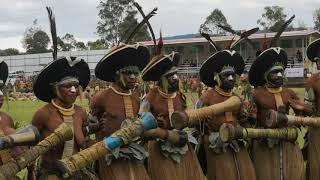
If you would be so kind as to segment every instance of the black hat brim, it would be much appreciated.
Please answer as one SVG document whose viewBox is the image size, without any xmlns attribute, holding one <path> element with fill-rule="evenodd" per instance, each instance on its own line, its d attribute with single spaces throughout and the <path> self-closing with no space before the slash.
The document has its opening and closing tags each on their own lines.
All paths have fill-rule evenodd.
<svg viewBox="0 0 320 180">
<path fill-rule="evenodd" d="M 168 71 L 176 72 L 174 71 L 173 71 L 172 67 L 177 66 L 180 59 L 180 57 L 178 53 L 176 52 L 172 52 L 171 54 L 165 55 L 160 55 L 153 58 L 146 66 L 143 70 L 141 75 L 143 80 L 146 81 L 159 81 L 162 75 L 169 73 L 172 73 Z"/>
<path fill-rule="evenodd" d="M 245 64 L 243 59 L 241 55 L 238 53 L 234 51 L 227 50 L 223 50 L 216 53 L 207 59 L 202 65 L 199 72 L 201 81 L 207 86 L 212 87 L 214 87 L 217 83 L 214 79 L 215 73 L 220 73 L 223 67 L 226 66 L 230 66 L 234 67 L 235 71 L 236 74 L 241 75 L 244 69 Z"/>
<path fill-rule="evenodd" d="M 6 62 L 5 61 L 1 61 L 0 59 L 0 80 L 4 81 L 3 82 L 3 84 L 5 84 L 7 80 L 8 76 L 8 66 Z"/>
<path fill-rule="evenodd" d="M 87 63 L 82 59 L 77 59 L 73 61 L 70 58 L 68 61 L 68 59 L 64 57 L 50 63 L 39 73 L 35 79 L 33 86 L 34 93 L 38 99 L 39 99 L 45 102 L 50 102 L 55 96 L 53 88 L 53 84 L 68 76 L 75 77 L 79 80 L 79 85 L 84 89 L 86 88 L 90 80 L 90 71 Z"/>
<path fill-rule="evenodd" d="M 306 53 L 309 60 L 315 62 L 314 58 L 316 57 L 319 52 L 318 52 L 320 49 L 320 39 L 318 39 L 314 41 L 310 44 L 309 45 L 307 48 Z"/>
<path fill-rule="evenodd" d="M 286 68 L 288 59 L 287 56 L 286 52 L 281 48 L 279 47 L 275 47 L 277 48 L 270 48 L 261 53 L 251 66 L 249 73 L 249 81 L 251 85 L 256 86 L 263 86 L 266 82 L 264 75 L 274 64 L 278 62 L 281 63 L 284 68 Z"/>
<path fill-rule="evenodd" d="M 116 72 L 121 69 L 128 66 L 135 66 L 139 68 L 139 70 L 142 70 L 147 64 L 149 62 L 150 56 L 149 50 L 145 46 L 137 45 L 126 45 L 119 47 L 112 50 L 101 59 L 98 63 L 95 69 L 95 73 L 96 77 L 102 80 L 110 82 L 115 82 Z"/>
</svg>

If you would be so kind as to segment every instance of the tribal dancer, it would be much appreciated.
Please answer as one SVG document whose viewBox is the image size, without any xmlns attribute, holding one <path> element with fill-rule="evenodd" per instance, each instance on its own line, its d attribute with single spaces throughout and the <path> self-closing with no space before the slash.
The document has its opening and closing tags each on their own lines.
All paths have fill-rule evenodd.
<svg viewBox="0 0 320 180">
<path fill-rule="evenodd" d="M 224 123 L 229 123 L 233 125 L 239 125 L 240 123 L 238 114 L 235 112 L 227 112 L 216 116 L 207 120 L 204 125 L 205 125 L 204 146 L 207 164 L 207 177 L 209 180 L 218 179 L 255 179 L 255 172 L 250 158 L 243 141 L 233 141 L 230 143 L 223 143 L 221 140 L 218 132 L 220 127 Z M 208 106 L 223 102 L 227 100 L 235 94 L 232 91 L 236 81 L 236 76 L 241 75 L 244 68 L 244 62 L 242 57 L 235 50 L 223 50 L 217 52 L 204 62 L 200 70 L 200 78 L 205 85 L 212 88 L 206 91 L 201 97 L 198 103 L 198 107 Z M 216 47 L 213 42 L 209 40 L 213 46 Z"/>
<path fill-rule="evenodd" d="M 307 175 L 308 179 L 312 180 L 316 180 L 320 179 L 320 142 L 319 138 L 320 136 L 320 132 L 319 128 L 308 127 L 307 152 Z M 314 116 L 320 116 L 320 76 L 319 72 L 311 75 L 311 77 L 306 80 L 305 85 L 306 95 L 305 99 L 306 103 L 310 103 L 313 107 L 314 112 Z M 307 56 L 310 61 L 315 62 L 318 70 L 320 70 L 320 39 L 317 39 L 310 44 L 307 48 Z"/>
<path fill-rule="evenodd" d="M 283 89 L 284 73 L 287 63 L 287 55 L 285 51 L 279 47 L 270 48 L 261 53 L 251 67 L 249 74 L 249 82 L 255 87 L 254 94 L 254 100 L 257 107 L 257 127 L 265 127 L 265 120 L 267 111 L 270 109 L 276 110 L 283 113 L 288 114 L 290 106 L 296 113 L 303 113 L 303 102 L 301 103 L 296 93 L 290 89 L 284 88 Z M 280 179 L 286 179 L 290 180 L 299 179 L 304 179 L 304 163 L 301 151 L 298 145 L 292 142 L 274 139 L 263 139 L 261 140 L 254 141 L 253 148 L 253 161 L 256 169 L 257 179 L 263 180 Z"/>
<path fill-rule="evenodd" d="M 9 115 L 4 112 L 0 111 L 0 138 L 3 136 L 15 133 L 14 123 L 12 119 Z M 4 61 L 0 60 L 0 109 L 3 105 L 4 101 L 4 96 L 3 89 L 5 85 L 6 81 L 8 77 L 8 67 L 6 63 Z M 17 154 L 10 150 L 5 149 L 5 150 L 0 150 L 0 165 L 2 165 L 6 163 L 11 160 L 12 156 L 12 154 Z M 2 142 L 2 140 L 0 140 L 0 148 L 3 149 L 4 149 L 3 147 L 5 146 L 5 142 Z"/>
<path fill-rule="evenodd" d="M 74 138 L 71 140 L 63 143 L 48 152 L 41 157 L 39 172 L 37 176 L 38 179 L 59 179 L 59 173 L 55 169 L 55 161 L 65 157 L 67 157 L 78 151 L 87 147 L 86 137 L 86 129 L 84 127 L 87 119 L 87 115 L 84 109 L 74 104 L 79 94 L 80 87 L 85 89 L 90 79 L 90 71 L 88 65 L 82 59 L 72 58 L 62 58 L 54 61 L 44 68 L 37 77 L 34 84 L 34 92 L 37 98 L 48 103 L 37 111 L 34 115 L 32 122 L 33 125 L 37 127 L 42 137 L 46 137 L 52 133 L 62 122 L 67 123 L 74 129 Z"/>
<path fill-rule="evenodd" d="M 139 44 L 131 45 L 127 45 L 127 44 L 139 29 L 143 25 L 154 15 L 157 9 L 153 9 L 149 14 L 145 16 L 132 32 L 124 44 L 120 43 L 114 47 L 100 60 L 95 69 L 95 74 L 97 78 L 111 83 L 108 89 L 102 91 L 96 94 L 92 99 L 90 107 L 92 117 L 96 117 L 98 119 L 101 131 L 97 135 L 97 140 L 100 141 L 104 138 L 110 135 L 121 128 L 129 125 L 138 115 L 140 104 L 139 94 L 134 89 L 137 83 L 137 79 L 141 71 L 147 64 L 150 59 L 150 54 L 148 48 Z M 138 143 L 133 142 L 123 147 L 116 149 L 110 157 L 110 155 L 98 160 L 97 166 L 99 177 L 100 179 L 121 180 L 150 180 L 144 165 L 144 161 L 148 155 L 144 147 Z"/>
<path fill-rule="evenodd" d="M 92 99 L 90 107 L 92 116 L 96 116 L 99 120 L 101 131 L 97 136 L 97 140 L 101 140 L 132 121 L 136 117 L 137 117 L 140 105 L 140 100 L 138 94 L 133 93 L 133 89 L 136 84 L 138 75 L 148 62 L 150 57 L 149 51 L 146 47 L 138 45 L 121 45 L 112 49 L 98 64 L 95 70 L 95 73 L 98 78 L 105 81 L 112 82 L 111 86 L 107 89 L 96 94 Z M 130 145 L 119 149 L 110 156 L 103 158 L 98 161 L 98 172 L 100 179 L 121 180 L 148 180 L 149 178 L 144 166 L 143 161 L 147 157 L 147 153 L 143 147 L 136 143 L 131 143 Z"/>
<path fill-rule="evenodd" d="M 161 54 L 155 56 L 142 72 L 142 79 L 145 81 L 153 81 L 157 82 L 157 86 L 151 89 L 142 103 L 140 112 L 146 111 L 151 113 L 156 117 L 160 128 L 168 130 L 172 130 L 170 115 L 175 111 L 184 111 L 186 108 L 186 98 L 179 90 L 179 79 L 177 75 L 177 66 L 179 59 L 179 54 L 173 51 L 171 54 L 165 55 Z M 149 141 L 148 150 L 149 154 L 148 165 L 148 171 L 151 180 L 169 180 L 173 179 L 180 180 L 202 180 L 204 177 L 199 163 L 191 145 L 186 140 L 183 144 L 175 145 L 165 140 L 155 140 Z M 185 139 L 188 139 L 187 134 L 185 134 Z"/>
<path fill-rule="evenodd" d="M 284 23 L 270 43 L 269 48 L 261 53 L 251 67 L 249 74 L 249 81 L 251 85 L 255 87 L 253 98 L 257 108 L 257 127 L 265 127 L 266 113 L 271 109 L 287 114 L 289 113 L 290 106 L 296 114 L 302 115 L 305 110 L 304 104 L 293 90 L 285 88 L 283 88 L 284 74 L 288 59 L 285 51 L 279 47 L 272 47 L 277 44 L 277 42 L 281 34 L 292 21 L 295 16 L 293 15 L 289 20 Z M 264 139 L 260 140 L 254 141 L 252 154 L 256 172 L 257 178 L 261 180 L 282 179 L 292 180 L 297 179 L 304 179 L 305 177 L 304 163 L 302 153 L 298 145 L 292 142 L 276 139 Z"/>
<path fill-rule="evenodd" d="M 32 124 L 37 127 L 43 139 L 48 136 L 62 123 L 67 123 L 73 130 L 73 139 L 62 143 L 43 155 L 40 159 L 37 175 L 37 179 L 48 179 L 50 180 L 61 179 L 60 174 L 56 166 L 56 161 L 65 157 L 71 156 L 72 154 L 77 152 L 81 149 L 85 149 L 88 145 L 85 137 L 87 132 L 86 128 L 87 122 L 87 115 L 85 110 L 79 106 L 75 105 L 75 102 L 79 94 L 80 87 L 84 90 L 90 81 L 90 71 L 88 65 L 84 60 L 73 57 L 64 57 L 56 59 L 57 57 L 57 45 L 54 43 L 53 61 L 44 68 L 35 79 L 33 89 L 36 97 L 41 100 L 48 103 L 36 112 L 33 117 Z M 54 17 L 50 8 L 47 8 L 49 15 L 53 41 L 56 42 L 55 26 Z M 83 172 L 78 174 L 74 179 L 91 179 L 92 174 L 84 170 Z"/>
</svg>

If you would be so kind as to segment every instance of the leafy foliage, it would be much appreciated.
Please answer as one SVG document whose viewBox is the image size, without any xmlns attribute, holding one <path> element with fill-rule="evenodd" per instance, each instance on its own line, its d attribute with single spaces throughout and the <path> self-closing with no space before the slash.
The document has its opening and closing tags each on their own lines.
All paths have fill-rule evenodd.
<svg viewBox="0 0 320 180">
<path fill-rule="evenodd" d="M 217 34 L 221 35 L 226 33 L 228 31 L 224 31 L 226 30 L 220 28 L 221 25 L 228 28 L 228 29 L 232 29 L 231 25 L 228 23 L 226 18 L 223 14 L 221 10 L 217 9 L 214 9 L 211 13 L 206 19 L 204 23 L 200 25 L 199 32 L 204 32 L 208 34 Z"/>
<path fill-rule="evenodd" d="M 6 56 L 19 55 L 19 53 L 20 53 L 18 49 L 12 48 L 7 48 L 9 49 L 0 50 L 0 56 Z"/>
<path fill-rule="evenodd" d="M 279 6 L 267 6 L 265 7 L 264 8 L 264 13 L 263 13 L 261 18 L 257 20 L 257 24 L 261 26 L 266 30 L 269 30 L 275 32 L 279 30 L 286 20 L 287 15 L 284 12 L 284 8 Z M 290 25 L 287 29 L 289 30 L 294 28 L 291 26 Z"/>
<path fill-rule="evenodd" d="M 315 10 L 313 14 L 313 18 L 315 26 L 314 28 L 319 31 L 320 31 L 320 8 L 319 8 Z"/>
<path fill-rule="evenodd" d="M 22 39 L 23 46 L 26 50 L 27 55 L 28 54 L 41 53 L 49 52 L 49 50 L 47 49 L 50 42 L 49 36 L 48 36 L 46 32 L 43 31 L 37 23 L 37 19 L 36 18 L 33 22 L 33 26 L 30 27 L 25 30 L 23 41 Z"/>
<path fill-rule="evenodd" d="M 134 9 L 133 4 L 133 0 L 101 0 L 98 7 L 98 11 L 99 11 L 98 15 L 100 19 L 97 26 L 97 32 L 102 39 L 103 39 L 107 46 L 111 46 L 117 44 L 120 39 L 126 39 L 130 33 L 133 28 L 138 24 L 138 20 L 135 17 L 137 13 Z M 150 36 L 147 30 L 147 26 L 145 25 L 137 32 L 131 42 L 149 40 Z"/>
</svg>

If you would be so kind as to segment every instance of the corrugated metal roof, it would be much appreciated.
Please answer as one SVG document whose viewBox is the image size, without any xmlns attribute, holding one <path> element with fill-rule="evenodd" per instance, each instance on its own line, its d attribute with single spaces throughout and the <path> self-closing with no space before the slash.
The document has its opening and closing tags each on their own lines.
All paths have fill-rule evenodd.
<svg viewBox="0 0 320 180">
<path fill-rule="evenodd" d="M 201 37 L 197 38 L 193 38 L 179 39 L 168 40 L 164 40 L 164 44 L 179 44 L 192 43 L 196 43 L 207 42 L 207 40 Z M 281 36 L 282 37 L 302 36 L 305 36 L 316 33 L 320 35 L 319 31 L 311 30 L 303 30 L 301 31 L 293 31 L 283 32 Z M 275 36 L 277 34 L 273 32 L 274 33 L 257 33 L 250 36 L 249 35 L 249 39 L 263 39 L 266 35 L 266 38 L 271 38 Z M 219 36 L 211 37 L 212 40 L 216 42 L 223 41 L 227 41 L 232 40 L 233 36 L 229 35 L 225 36 Z M 143 42 L 139 42 L 147 46 L 153 45 L 153 41 L 147 41 Z"/>
</svg>

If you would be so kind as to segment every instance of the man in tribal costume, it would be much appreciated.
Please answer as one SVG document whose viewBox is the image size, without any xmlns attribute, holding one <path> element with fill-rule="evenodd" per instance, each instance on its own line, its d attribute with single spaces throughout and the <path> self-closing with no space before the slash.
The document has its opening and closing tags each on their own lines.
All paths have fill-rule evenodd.
<svg viewBox="0 0 320 180">
<path fill-rule="evenodd" d="M 284 73 L 287 63 L 287 55 L 285 51 L 279 47 L 272 47 L 262 52 L 258 57 L 251 67 L 249 74 L 249 80 L 251 85 L 255 87 L 253 96 L 257 109 L 257 127 L 265 127 L 265 121 L 267 116 L 267 112 L 271 109 L 287 114 L 289 113 L 290 106 L 294 110 L 296 114 L 301 114 L 304 110 L 304 103 L 300 101 L 296 93 L 292 90 L 283 87 Z M 257 179 L 261 180 L 284 179 L 291 180 L 298 179 L 296 180 L 304 179 L 305 174 L 304 167 L 304 163 L 302 153 L 298 145 L 294 142 L 290 142 L 285 140 L 271 139 L 262 139 L 254 141 L 252 154 L 256 172 Z"/>
<path fill-rule="evenodd" d="M 111 49 L 107 55 L 100 60 L 95 69 L 96 77 L 100 79 L 111 83 L 108 89 L 99 92 L 93 96 L 90 107 L 92 117 L 96 117 L 100 124 L 100 131 L 96 136 L 98 141 L 101 141 L 105 137 L 109 136 L 117 130 L 130 124 L 138 115 L 140 104 L 139 96 L 134 89 L 140 72 L 148 62 L 150 57 L 149 50 L 145 47 L 137 44 L 135 45 L 127 45 L 121 44 Z M 97 166 L 97 170 L 100 179 L 117 180 L 148 180 L 149 177 L 143 163 L 147 155 L 144 147 L 137 143 L 132 143 L 128 145 L 115 150 L 112 156 L 107 156 L 98 160 Z"/>
<path fill-rule="evenodd" d="M 204 146 L 207 165 L 207 176 L 208 180 L 219 179 L 228 179 L 232 180 L 241 179 L 253 180 L 256 179 L 254 168 L 248 153 L 244 145 L 244 142 L 240 140 L 235 140 L 229 143 L 223 143 L 219 135 L 219 128 L 224 123 L 228 123 L 237 126 L 241 124 L 238 112 L 226 112 L 219 115 L 217 115 L 206 120 L 205 124 Z M 232 50 L 223 50 L 217 52 L 204 62 L 200 70 L 200 77 L 202 82 L 207 86 L 212 88 L 206 91 L 201 97 L 198 103 L 198 107 L 208 106 L 224 102 L 235 94 L 231 91 L 234 87 L 237 75 L 238 76 L 242 74 L 244 67 L 244 62 L 242 57 L 236 52 Z"/>
<path fill-rule="evenodd" d="M 186 98 L 179 89 L 179 79 L 177 75 L 177 65 L 180 58 L 178 52 L 172 52 L 171 54 L 165 55 L 161 54 L 154 57 L 142 72 L 142 79 L 145 81 L 152 81 L 157 82 L 156 86 L 150 89 L 142 103 L 140 112 L 151 112 L 157 119 L 159 127 L 166 130 L 172 130 L 171 115 L 174 111 L 182 111 L 186 110 Z M 191 145 L 187 141 L 187 134 L 184 134 L 185 141 L 183 144 L 175 145 L 166 140 L 153 140 L 149 141 L 148 146 L 149 157 L 148 162 L 148 171 L 151 180 L 169 180 L 173 179 L 178 180 L 202 180 L 204 177 L 199 163 Z"/>
<path fill-rule="evenodd" d="M 308 127 L 307 143 L 307 148 L 306 146 L 307 152 L 307 176 L 309 180 L 316 180 L 320 179 L 320 141 L 319 136 L 320 138 L 320 132 L 319 128 Z M 311 75 L 305 82 L 305 102 L 313 106 L 314 116 L 320 117 L 320 72 Z M 310 61 L 316 64 L 317 69 L 320 70 L 320 39 L 317 39 L 310 44 L 307 48 L 307 56 Z"/>
<path fill-rule="evenodd" d="M 15 129 L 13 120 L 9 115 L 4 112 L 0 111 L 0 138 L 3 136 L 15 133 Z M 3 106 L 4 102 L 4 97 L 3 89 L 5 85 L 6 81 L 8 77 L 8 67 L 6 63 L 2 60 L 0 58 L 0 108 Z M 10 161 L 13 156 L 17 155 L 18 151 L 18 149 L 5 149 L 5 144 L 7 143 L 0 140 L 0 148 L 5 150 L 0 150 L 0 165 L 2 165 Z"/>
<path fill-rule="evenodd" d="M 75 105 L 75 102 L 79 94 L 80 87 L 85 89 L 89 82 L 90 78 L 90 71 L 88 65 L 84 60 L 73 57 L 69 58 L 64 57 L 53 61 L 42 70 L 36 78 L 34 84 L 34 92 L 37 98 L 48 103 L 34 113 L 32 124 L 37 127 L 43 139 L 48 136 L 62 123 L 67 123 L 73 130 L 73 139 L 62 143 L 50 150 L 41 157 L 39 163 L 39 167 L 37 171 L 36 179 L 42 180 L 46 179 L 51 180 L 61 179 L 61 175 L 57 169 L 56 161 L 66 157 L 68 157 L 77 152 L 81 149 L 85 149 L 88 145 L 85 137 L 86 135 L 86 127 L 87 115 L 85 110 L 79 106 Z M 76 175 L 73 179 L 90 179 L 91 173 L 84 170 L 83 172 Z"/>
</svg>

